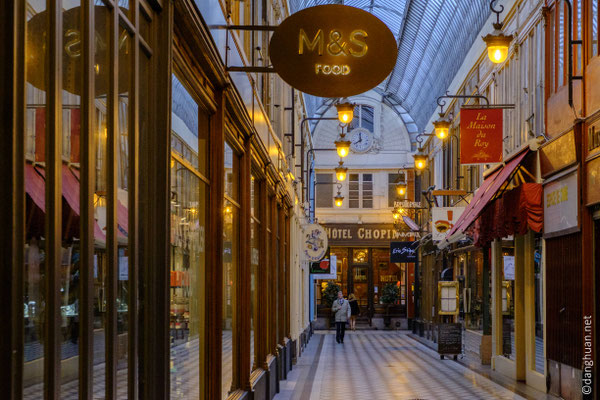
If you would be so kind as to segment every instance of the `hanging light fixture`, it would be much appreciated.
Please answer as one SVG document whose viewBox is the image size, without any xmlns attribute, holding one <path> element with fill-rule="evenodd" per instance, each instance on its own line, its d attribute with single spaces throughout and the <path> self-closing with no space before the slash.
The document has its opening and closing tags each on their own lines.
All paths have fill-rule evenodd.
<svg viewBox="0 0 600 400">
<path fill-rule="evenodd" d="M 510 44 L 513 39 L 513 35 L 504 35 L 502 31 L 503 23 L 500 22 L 500 14 L 505 9 L 501 4 L 498 10 L 494 9 L 494 4 L 499 0 L 491 0 L 490 5 L 492 12 L 496 13 L 497 19 L 496 23 L 493 23 L 494 31 L 482 38 L 486 44 L 488 52 L 488 57 L 492 62 L 497 64 L 502 63 L 507 59 Z"/>
<path fill-rule="evenodd" d="M 392 210 L 394 220 L 396 220 L 400 219 L 401 215 L 400 211 L 396 208 L 394 208 L 393 212 Z"/>
<path fill-rule="evenodd" d="M 396 184 L 396 191 L 398 195 L 402 197 L 405 196 L 407 189 L 407 184 L 404 182 L 400 182 Z"/>
<path fill-rule="evenodd" d="M 415 164 L 415 168 L 418 170 L 422 170 L 426 168 L 427 164 L 427 156 L 421 153 L 421 149 L 418 151 L 420 152 L 413 155 Z"/>
<path fill-rule="evenodd" d="M 338 116 L 338 120 L 343 124 L 349 124 L 353 120 L 354 112 L 355 105 L 348 102 L 340 103 L 334 104 L 337 110 Z"/>
<path fill-rule="evenodd" d="M 345 139 L 345 135 L 340 135 L 340 139 L 334 142 L 337 152 L 340 158 L 345 158 L 349 154 L 351 142 L 346 140 L 343 139 Z"/>
<path fill-rule="evenodd" d="M 336 177 L 339 182 L 345 181 L 347 176 L 347 172 L 348 168 L 344 167 L 343 166 L 343 162 L 341 159 L 339 162 L 339 166 L 336 168 L 335 169 Z"/>
<path fill-rule="evenodd" d="M 336 196 L 334 198 L 335 206 L 339 208 L 340 207 L 342 207 L 344 198 L 341 194 L 341 184 L 338 184 L 337 187 L 338 187 L 338 191 Z"/>
<path fill-rule="evenodd" d="M 450 121 L 444 119 L 443 114 L 439 114 L 442 118 L 441 119 L 434 122 L 433 122 L 435 134 L 438 139 L 443 140 L 448 137 L 450 125 Z"/>
</svg>

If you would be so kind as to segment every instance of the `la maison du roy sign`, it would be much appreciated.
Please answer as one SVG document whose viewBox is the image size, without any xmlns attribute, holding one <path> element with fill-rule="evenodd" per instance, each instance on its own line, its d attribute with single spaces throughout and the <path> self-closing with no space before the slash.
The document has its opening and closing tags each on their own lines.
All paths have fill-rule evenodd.
<svg viewBox="0 0 600 400">
<path fill-rule="evenodd" d="M 370 13 L 355 7 L 333 4 L 307 8 L 291 15 L 278 26 L 271 39 L 269 51 L 272 65 L 281 78 L 293 87 L 305 93 L 322 97 L 346 97 L 363 93 L 375 87 L 386 78 L 393 69 L 397 58 L 397 44 L 393 34 L 382 21 Z"/>
<path fill-rule="evenodd" d="M 460 112 L 460 160 L 461 164 L 488 164 L 502 162 L 503 138 L 503 109 L 477 109 L 463 108 Z"/>
</svg>

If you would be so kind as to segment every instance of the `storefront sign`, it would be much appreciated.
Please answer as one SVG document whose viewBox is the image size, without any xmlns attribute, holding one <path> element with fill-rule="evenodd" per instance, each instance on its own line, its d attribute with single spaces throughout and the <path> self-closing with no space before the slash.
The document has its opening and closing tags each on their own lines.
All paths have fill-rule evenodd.
<svg viewBox="0 0 600 400">
<path fill-rule="evenodd" d="M 454 225 L 464 211 L 465 207 L 434 207 L 432 210 L 432 240 L 437 241 L 445 239 L 446 235 Z"/>
<path fill-rule="evenodd" d="M 325 259 L 320 262 L 321 266 L 319 269 L 315 268 L 311 269 L 311 273 L 318 274 L 318 279 L 337 279 L 337 255 L 331 255 L 329 259 Z M 318 263 L 312 263 L 315 264 L 320 264 Z M 325 264 L 325 266 L 322 265 Z"/>
<path fill-rule="evenodd" d="M 397 45 L 394 35 L 383 22 L 372 14 L 358 8 L 335 4 L 307 8 L 293 14 L 281 23 L 271 38 L 269 53 L 274 68 L 284 81 L 300 91 L 320 97 L 346 97 L 363 93 L 375 87 L 387 77 L 395 66 L 397 57 Z"/>
<path fill-rule="evenodd" d="M 320 261 L 325 256 L 328 246 L 328 241 L 327 234 L 322 226 L 318 224 L 310 224 L 304 228 L 304 253 L 308 261 Z"/>
<path fill-rule="evenodd" d="M 502 161 L 503 138 L 503 109 L 472 109 L 461 109 L 460 114 L 460 160 L 461 164 L 484 164 L 497 163 Z"/>
<path fill-rule="evenodd" d="M 395 263 L 412 263 L 417 261 L 418 254 L 417 253 L 417 247 L 419 242 L 415 241 L 409 242 L 390 242 L 390 262 Z"/>
<path fill-rule="evenodd" d="M 405 200 L 399 201 L 398 200 L 394 202 L 394 206 L 395 208 L 414 209 L 419 209 L 423 208 L 421 202 L 417 202 Z"/>
<path fill-rule="evenodd" d="M 595 204 L 600 203 L 600 157 L 597 157 L 592 160 L 588 162 L 586 166 L 587 170 L 587 192 L 586 205 L 591 205 Z"/>
<path fill-rule="evenodd" d="M 574 130 L 571 130 L 563 135 L 547 143 L 539 149 L 540 165 L 542 177 L 545 177 L 576 163 L 577 162 Z"/>
<path fill-rule="evenodd" d="M 62 65 L 63 74 L 62 79 L 63 89 L 75 95 L 82 95 L 83 79 L 82 75 L 83 35 L 80 28 L 82 18 L 81 13 L 82 7 L 75 7 L 62 11 Z M 46 76 L 47 70 L 43 67 L 49 57 L 46 37 L 50 34 L 48 30 L 48 21 L 51 17 L 48 12 L 44 11 L 33 16 L 27 23 L 27 81 L 39 89 L 44 91 L 48 90 L 46 83 Z M 95 48 L 94 64 L 95 82 L 95 96 L 107 95 L 108 91 L 109 76 L 112 70 L 109 66 L 110 46 L 108 40 L 108 23 L 96 23 L 94 40 Z M 126 29 L 120 27 L 118 40 L 119 52 L 119 59 L 129 57 L 132 50 L 133 41 Z M 128 63 L 119 64 L 119 75 L 118 79 L 119 93 L 129 92 L 131 70 Z M 110 11 L 105 5 L 93 7 L 96 21 L 106 21 L 109 16 Z"/>
<path fill-rule="evenodd" d="M 395 229 L 393 224 L 324 224 L 324 228 L 327 234 L 330 246 L 388 246 L 390 241 L 402 239 L 415 239 L 420 238 L 419 232 L 399 231 Z"/>
<path fill-rule="evenodd" d="M 578 226 L 578 175 L 576 171 L 564 176 L 549 183 L 544 186 L 544 234 L 568 233 L 569 230 L 575 230 Z"/>
</svg>

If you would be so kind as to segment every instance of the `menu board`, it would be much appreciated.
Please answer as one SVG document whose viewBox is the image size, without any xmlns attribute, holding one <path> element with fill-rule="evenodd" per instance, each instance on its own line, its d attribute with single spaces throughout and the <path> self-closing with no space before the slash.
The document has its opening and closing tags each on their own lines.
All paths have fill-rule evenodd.
<svg viewBox="0 0 600 400">
<path fill-rule="evenodd" d="M 443 324 L 438 324 L 438 354 L 445 354 L 456 355 L 462 353 L 462 325 L 459 323 L 447 323 Z"/>
</svg>

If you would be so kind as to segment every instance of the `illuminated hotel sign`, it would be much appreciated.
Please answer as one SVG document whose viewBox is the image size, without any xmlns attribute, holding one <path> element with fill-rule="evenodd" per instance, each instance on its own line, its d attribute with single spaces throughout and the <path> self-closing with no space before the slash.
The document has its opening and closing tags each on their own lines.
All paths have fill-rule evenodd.
<svg viewBox="0 0 600 400">
<path fill-rule="evenodd" d="M 292 15 L 281 23 L 271 38 L 270 47 L 270 56 L 273 66 L 282 79 L 295 88 L 309 94 L 322 97 L 347 97 L 365 92 L 376 86 L 386 78 L 395 66 L 397 55 L 397 45 L 394 36 L 384 23 L 372 14 L 357 8 L 343 5 L 321 5 L 302 10 Z"/>
<path fill-rule="evenodd" d="M 323 224 L 328 240 L 330 246 L 349 246 L 360 245 L 367 246 L 371 245 L 376 246 L 388 246 L 391 241 L 420 239 L 420 233 L 409 231 L 399 231 L 395 229 L 393 224 Z"/>
</svg>

